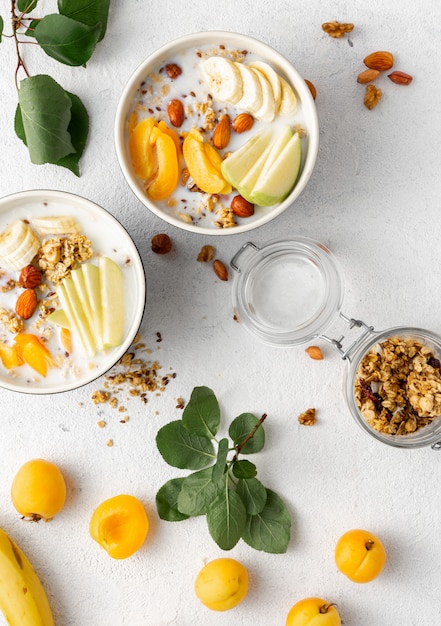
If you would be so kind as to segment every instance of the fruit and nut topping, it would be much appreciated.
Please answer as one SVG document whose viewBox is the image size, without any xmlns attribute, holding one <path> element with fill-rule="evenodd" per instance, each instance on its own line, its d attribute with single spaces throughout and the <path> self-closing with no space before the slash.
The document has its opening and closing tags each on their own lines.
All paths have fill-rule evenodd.
<svg viewBox="0 0 441 626">
<path fill-rule="evenodd" d="M 405 435 L 413 432 L 430 423 L 441 414 L 441 364 L 431 348 L 414 338 L 396 336 L 387 339 L 372 348 L 364 357 L 359 366 L 355 383 L 355 400 L 362 416 L 370 426 L 382 433 L 394 435 Z"/>
<path fill-rule="evenodd" d="M 322 24 L 322 28 L 324 32 L 325 32 L 329 35 L 334 38 L 341 38 L 346 34 L 352 32 L 354 28 L 354 24 L 350 23 L 341 23 L 337 21 L 329 21 L 331 22 L 326 22 Z"/>
<path fill-rule="evenodd" d="M 162 233 L 153 236 L 151 242 L 151 248 L 154 253 L 159 254 L 167 254 L 171 251 L 173 246 L 171 239 L 168 234 Z"/>
</svg>

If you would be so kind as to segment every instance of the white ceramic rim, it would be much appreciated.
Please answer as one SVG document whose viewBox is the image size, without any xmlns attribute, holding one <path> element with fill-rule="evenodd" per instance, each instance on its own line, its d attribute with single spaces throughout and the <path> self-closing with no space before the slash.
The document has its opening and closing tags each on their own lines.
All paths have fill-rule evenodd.
<svg viewBox="0 0 441 626">
<path fill-rule="evenodd" d="M 136 274 L 137 293 L 132 295 L 130 302 L 133 309 L 133 320 L 124 342 L 109 354 L 109 361 L 90 371 L 88 375 L 44 387 L 27 387 L 22 383 L 18 383 L 13 379 L 0 375 L 0 387 L 11 391 L 35 395 L 47 395 L 69 391 L 83 386 L 95 380 L 110 370 L 129 349 L 140 327 L 146 303 L 146 285 L 144 268 L 137 248 L 128 232 L 116 218 L 106 210 L 92 201 L 72 193 L 55 190 L 38 189 L 19 192 L 0 198 L 0 214 L 7 211 L 18 203 L 35 202 L 43 200 L 58 201 L 99 214 L 100 218 L 109 222 L 118 234 L 124 241 L 124 245 L 130 252 L 131 268 Z"/>
<path fill-rule="evenodd" d="M 216 31 L 197 32 L 175 39 L 161 47 L 150 55 L 138 67 L 129 79 L 121 95 L 116 112 L 114 132 L 117 157 L 125 179 L 142 204 L 163 220 L 179 228 L 195 233 L 205 235 L 223 236 L 247 232 L 263 225 L 277 217 L 287 209 L 303 191 L 313 172 L 317 157 L 319 144 L 319 125 L 316 107 L 310 91 L 303 78 L 287 59 L 269 45 L 249 36 L 234 32 Z M 132 103 L 140 84 L 148 73 L 147 67 L 153 68 L 168 59 L 181 47 L 204 45 L 212 41 L 218 43 L 225 42 L 240 49 L 249 48 L 262 57 L 270 61 L 275 68 L 281 70 L 290 83 L 294 85 L 301 102 L 308 106 L 308 149 L 301 173 L 291 194 L 271 211 L 252 222 L 240 224 L 233 228 L 224 229 L 208 228 L 187 223 L 171 215 L 167 214 L 150 201 L 143 191 L 132 170 L 126 148 L 126 128 L 127 110 Z"/>
</svg>

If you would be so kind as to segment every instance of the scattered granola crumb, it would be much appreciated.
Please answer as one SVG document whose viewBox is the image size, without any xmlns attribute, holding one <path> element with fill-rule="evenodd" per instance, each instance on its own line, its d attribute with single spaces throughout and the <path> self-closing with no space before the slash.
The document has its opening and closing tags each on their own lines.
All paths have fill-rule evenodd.
<svg viewBox="0 0 441 626">
<path fill-rule="evenodd" d="M 97 423 L 97 424 L 99 428 L 103 428 L 107 425 L 106 424 L 105 420 L 99 420 Z"/>
<path fill-rule="evenodd" d="M 176 408 L 179 409 L 183 409 L 185 405 L 184 399 L 182 397 L 178 397 L 176 400 Z"/>
<path fill-rule="evenodd" d="M 110 397 L 110 393 L 101 390 L 97 390 L 92 393 L 92 400 L 94 404 L 107 403 Z"/>
<path fill-rule="evenodd" d="M 325 32 L 329 35 L 334 38 L 339 38 L 343 37 L 347 33 L 352 32 L 354 28 L 354 24 L 350 23 L 341 23 L 337 21 L 329 21 L 331 22 L 326 22 L 322 24 L 322 28 L 324 32 Z"/>
<path fill-rule="evenodd" d="M 113 441 L 112 439 L 108 439 L 106 443 L 107 447 L 112 447 L 113 445 Z"/>
<path fill-rule="evenodd" d="M 315 424 L 317 420 L 316 419 L 316 409 L 314 408 L 309 408 L 298 416 L 298 422 L 302 425 L 311 426 Z"/>
</svg>

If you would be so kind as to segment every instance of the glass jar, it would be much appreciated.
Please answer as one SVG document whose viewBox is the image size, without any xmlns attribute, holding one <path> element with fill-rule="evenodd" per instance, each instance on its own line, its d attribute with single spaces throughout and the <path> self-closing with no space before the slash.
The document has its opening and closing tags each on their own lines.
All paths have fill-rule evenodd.
<svg viewBox="0 0 441 626">
<path fill-rule="evenodd" d="M 236 319 L 248 331 L 266 344 L 277 347 L 290 347 L 309 343 L 318 338 L 333 344 L 347 364 L 344 380 L 344 392 L 347 405 L 357 424 L 366 432 L 377 440 L 392 446 L 404 448 L 415 448 L 430 445 L 435 449 L 441 449 L 441 416 L 435 418 L 428 424 L 405 434 L 389 434 L 381 431 L 366 421 L 357 405 L 356 386 L 360 365 L 367 354 L 374 350 L 381 351 L 380 343 L 396 337 L 420 343 L 431 350 L 435 359 L 441 360 L 441 337 L 429 331 L 417 328 L 397 327 L 379 332 L 362 321 L 345 316 L 341 310 L 344 292 L 342 275 L 335 257 L 324 245 L 306 237 L 272 241 L 261 247 L 247 241 L 233 257 L 230 264 L 234 271 L 233 286 L 233 305 Z M 346 333 L 335 339 L 325 334 L 339 320 L 343 320 Z"/>
</svg>

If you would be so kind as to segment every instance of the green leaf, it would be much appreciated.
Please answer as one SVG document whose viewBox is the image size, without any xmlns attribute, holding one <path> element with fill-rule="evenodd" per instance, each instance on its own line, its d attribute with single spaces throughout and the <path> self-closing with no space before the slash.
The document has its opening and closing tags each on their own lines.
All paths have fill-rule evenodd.
<svg viewBox="0 0 441 626">
<path fill-rule="evenodd" d="M 156 504 L 159 517 L 166 521 L 181 521 L 189 518 L 189 516 L 178 510 L 177 501 L 184 478 L 176 478 L 170 480 L 160 488 L 156 495 Z"/>
<path fill-rule="evenodd" d="M 212 390 L 207 387 L 202 386 L 193 388 L 190 400 L 184 410 L 182 418 L 183 425 L 191 432 L 203 437 L 211 439 L 215 437 L 220 423 L 220 410 L 218 402 Z"/>
<path fill-rule="evenodd" d="M 26 36 L 35 38 L 35 29 L 38 24 L 41 20 L 39 19 L 33 19 L 29 24 L 25 32 L 24 33 Z"/>
<path fill-rule="evenodd" d="M 75 153 L 66 156 L 58 160 L 55 164 L 66 168 L 73 172 L 76 176 L 80 176 L 79 161 L 83 153 L 87 140 L 89 129 L 89 117 L 87 111 L 79 97 L 67 91 L 72 103 L 71 114 L 71 120 L 68 127 Z"/>
<path fill-rule="evenodd" d="M 261 512 L 255 515 L 248 516 L 246 526 L 242 536 L 245 542 L 255 549 L 271 553 L 285 553 L 289 544 L 290 536 L 291 521 L 288 509 L 278 495 L 269 489 L 267 489 L 267 500 L 265 506 Z"/>
<path fill-rule="evenodd" d="M 188 431 L 183 425 L 181 420 L 176 420 L 162 427 L 157 433 L 156 442 L 159 451 L 165 460 L 169 465 L 183 469 L 192 469 L 197 470 L 203 468 L 215 460 L 213 445 L 207 438 L 198 436 Z"/>
<path fill-rule="evenodd" d="M 234 463 L 232 468 L 234 476 L 240 479 L 247 479 L 255 477 L 257 474 L 257 470 L 255 465 L 247 460 L 239 460 Z"/>
<path fill-rule="evenodd" d="M 0 15 L 0 43 L 2 40 L 2 35 L 3 33 L 4 23 L 3 19 Z"/>
<path fill-rule="evenodd" d="M 236 487 L 236 491 L 241 498 L 245 506 L 248 515 L 255 515 L 261 512 L 264 508 L 267 501 L 267 490 L 257 478 L 251 478 L 244 480 L 239 480 Z"/>
<path fill-rule="evenodd" d="M 67 65 L 74 66 L 84 65 L 91 57 L 95 49 L 100 33 L 101 25 L 97 24 L 93 26 L 89 26 L 63 15 L 54 14 L 44 16 L 37 25 L 34 32 L 37 41 L 46 54 L 58 61 Z"/>
<path fill-rule="evenodd" d="M 210 534 L 219 547 L 224 550 L 230 550 L 237 544 L 245 528 L 247 518 L 245 506 L 240 497 L 234 490 L 227 488 L 212 502 L 207 513 L 207 521 Z"/>
<path fill-rule="evenodd" d="M 110 0 L 58 0 L 58 10 L 60 14 L 71 18 L 89 26 L 100 24 L 100 32 L 98 41 L 102 40 L 106 32 L 109 9 L 110 4 Z"/>
<path fill-rule="evenodd" d="M 216 462 L 212 469 L 212 479 L 214 483 L 218 482 L 225 472 L 226 468 L 226 461 L 229 449 L 229 440 L 226 438 L 222 438 L 219 443 L 217 458 Z"/>
<path fill-rule="evenodd" d="M 71 112 L 72 102 L 69 96 L 55 80 L 45 75 L 38 75 L 22 79 L 18 93 L 22 127 L 32 163 L 38 164 L 47 163 L 54 163 L 67 155 L 75 152 L 68 129 L 71 119 Z"/>
<path fill-rule="evenodd" d="M 209 467 L 189 475 L 183 480 L 182 487 L 177 500 L 177 506 L 180 511 L 190 516 L 196 516 L 206 514 L 210 505 L 224 488 L 224 481 L 222 477 L 216 484 L 212 479 L 212 468 Z"/>
<path fill-rule="evenodd" d="M 35 9 L 38 3 L 38 0 L 18 0 L 17 5 L 19 11 L 23 13 L 29 13 Z"/>
<path fill-rule="evenodd" d="M 234 419 L 229 428 L 229 434 L 236 446 L 241 444 L 247 437 L 259 421 L 257 417 L 251 413 L 243 413 Z M 259 426 L 254 435 L 253 438 L 248 441 L 241 450 L 241 453 L 248 454 L 259 452 L 264 447 L 265 441 L 265 434 L 262 426 Z"/>
</svg>

